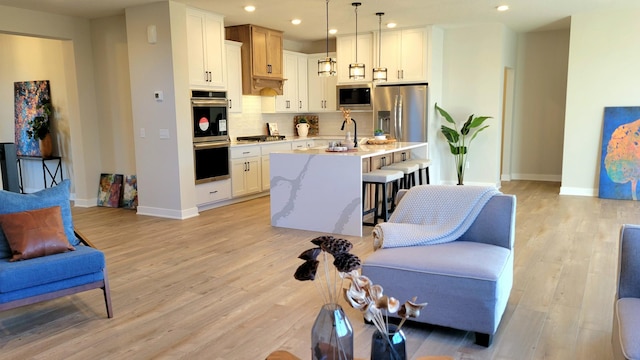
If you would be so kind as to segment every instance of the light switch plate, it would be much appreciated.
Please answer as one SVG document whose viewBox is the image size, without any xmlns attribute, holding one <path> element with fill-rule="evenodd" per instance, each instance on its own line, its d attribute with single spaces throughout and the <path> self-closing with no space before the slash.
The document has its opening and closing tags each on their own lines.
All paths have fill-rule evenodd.
<svg viewBox="0 0 640 360">
<path fill-rule="evenodd" d="M 154 99 L 159 102 L 163 101 L 163 91 L 155 91 L 154 94 Z"/>
<path fill-rule="evenodd" d="M 169 130 L 167 129 L 159 129 L 159 135 L 160 139 L 169 139 Z"/>
</svg>

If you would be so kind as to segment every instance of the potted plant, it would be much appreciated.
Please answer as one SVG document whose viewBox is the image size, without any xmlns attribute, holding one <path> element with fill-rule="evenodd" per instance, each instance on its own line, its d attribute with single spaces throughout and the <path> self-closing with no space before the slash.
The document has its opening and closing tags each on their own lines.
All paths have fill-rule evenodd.
<svg viewBox="0 0 640 360">
<path fill-rule="evenodd" d="M 485 120 L 492 117 L 486 116 L 475 117 L 472 113 L 459 130 L 456 121 L 450 116 L 448 112 L 441 108 L 436 103 L 435 108 L 439 113 L 448 123 L 453 124 L 453 128 L 443 125 L 441 126 L 441 130 L 449 145 L 451 154 L 454 156 L 458 180 L 458 185 L 463 185 L 466 159 L 471 143 L 479 133 L 488 127 L 488 125 L 482 126 Z"/>
<path fill-rule="evenodd" d="M 374 136 L 376 140 L 384 140 L 386 139 L 386 135 L 385 135 L 383 130 L 381 129 L 375 129 L 374 132 Z"/>
<path fill-rule="evenodd" d="M 30 128 L 26 130 L 28 138 L 39 140 L 40 153 L 43 158 L 51 157 L 52 153 L 52 144 L 50 132 L 50 118 L 53 111 L 52 103 L 49 101 L 39 104 L 38 111 L 41 115 L 37 116 L 27 122 Z"/>
</svg>

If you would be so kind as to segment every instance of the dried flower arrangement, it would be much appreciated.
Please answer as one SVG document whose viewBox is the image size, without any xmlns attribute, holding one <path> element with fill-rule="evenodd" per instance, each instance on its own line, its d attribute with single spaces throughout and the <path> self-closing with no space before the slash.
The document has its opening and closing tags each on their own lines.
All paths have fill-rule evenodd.
<svg viewBox="0 0 640 360">
<path fill-rule="evenodd" d="M 319 290 L 323 299 L 325 304 L 337 303 L 339 295 L 342 291 L 343 274 L 355 271 L 361 267 L 361 260 L 356 256 L 349 253 L 353 246 L 348 240 L 336 238 L 332 236 L 320 236 L 310 241 L 317 247 L 306 250 L 298 257 L 306 262 L 299 266 L 294 275 L 295 279 L 302 281 L 313 280 L 316 278 L 317 271 L 319 264 L 318 256 L 322 255 L 322 259 L 324 264 L 324 268 L 320 276 L 324 276 L 324 281 L 314 282 Z M 333 275 L 329 269 L 329 259 L 328 254 L 332 255 L 334 259 L 333 264 L 335 268 Z"/>
<path fill-rule="evenodd" d="M 416 303 L 417 297 L 414 297 L 400 306 L 400 302 L 394 298 L 383 294 L 383 290 L 382 286 L 373 284 L 369 278 L 355 271 L 344 275 L 351 280 L 351 285 L 349 289 L 345 291 L 345 297 L 352 307 L 362 312 L 365 319 L 373 323 L 381 334 L 390 334 L 388 313 L 397 313 L 402 319 L 394 332 L 399 332 L 407 318 L 417 318 L 420 314 L 420 310 L 425 307 L 428 303 Z"/>
<path fill-rule="evenodd" d="M 306 262 L 299 266 L 294 275 L 298 281 L 315 280 L 319 263 L 318 257 L 321 253 L 323 257 L 324 268 L 321 273 L 325 281 L 316 282 L 325 303 L 337 303 L 339 293 L 343 293 L 348 303 L 354 308 L 361 311 L 365 319 L 372 322 L 381 333 L 389 334 L 389 325 L 388 314 L 397 313 L 402 319 L 395 332 L 400 330 L 407 318 L 415 318 L 419 316 L 421 309 L 425 307 L 428 303 L 417 303 L 415 297 L 401 305 L 397 299 L 384 295 L 382 286 L 373 284 L 369 278 L 360 274 L 361 262 L 357 256 L 349 253 L 353 246 L 348 240 L 335 238 L 331 236 L 321 236 L 310 241 L 317 247 L 306 250 L 298 257 Z M 329 261 L 328 254 L 333 255 L 335 270 L 332 275 L 329 269 Z M 345 278 L 351 281 L 350 289 L 343 289 L 342 284 Z"/>
</svg>

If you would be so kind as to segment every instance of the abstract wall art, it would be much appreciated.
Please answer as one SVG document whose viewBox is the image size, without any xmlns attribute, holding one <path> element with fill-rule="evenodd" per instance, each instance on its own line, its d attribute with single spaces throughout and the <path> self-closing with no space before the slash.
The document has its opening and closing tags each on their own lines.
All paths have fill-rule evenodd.
<svg viewBox="0 0 640 360">
<path fill-rule="evenodd" d="M 43 116 L 43 110 L 38 106 L 50 100 L 50 87 L 48 79 L 43 81 L 27 81 L 14 83 L 14 103 L 15 108 L 14 112 L 15 124 L 15 139 L 17 155 L 22 156 L 41 156 L 39 146 L 38 140 L 29 138 L 26 132 L 29 128 L 28 122 L 37 116 Z"/>
<path fill-rule="evenodd" d="M 119 207 L 121 197 L 122 193 L 123 179 L 123 175 L 119 174 L 101 174 L 100 179 L 97 204 L 98 206 L 111 207 Z"/>
<path fill-rule="evenodd" d="M 637 186 L 640 179 L 640 107 L 605 107 L 604 119 L 599 186 L 599 197 L 609 199 L 637 200 Z"/>
</svg>

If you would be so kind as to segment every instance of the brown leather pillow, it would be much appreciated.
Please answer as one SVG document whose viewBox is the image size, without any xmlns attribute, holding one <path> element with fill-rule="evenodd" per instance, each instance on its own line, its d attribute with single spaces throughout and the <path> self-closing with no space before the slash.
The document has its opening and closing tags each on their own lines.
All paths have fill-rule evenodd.
<svg viewBox="0 0 640 360">
<path fill-rule="evenodd" d="M 60 253 L 75 249 L 67 240 L 63 225 L 60 206 L 46 208 L 21 212 L 0 215 L 0 225 L 6 237 L 12 252 L 13 256 L 10 261 L 22 260 Z"/>
</svg>

